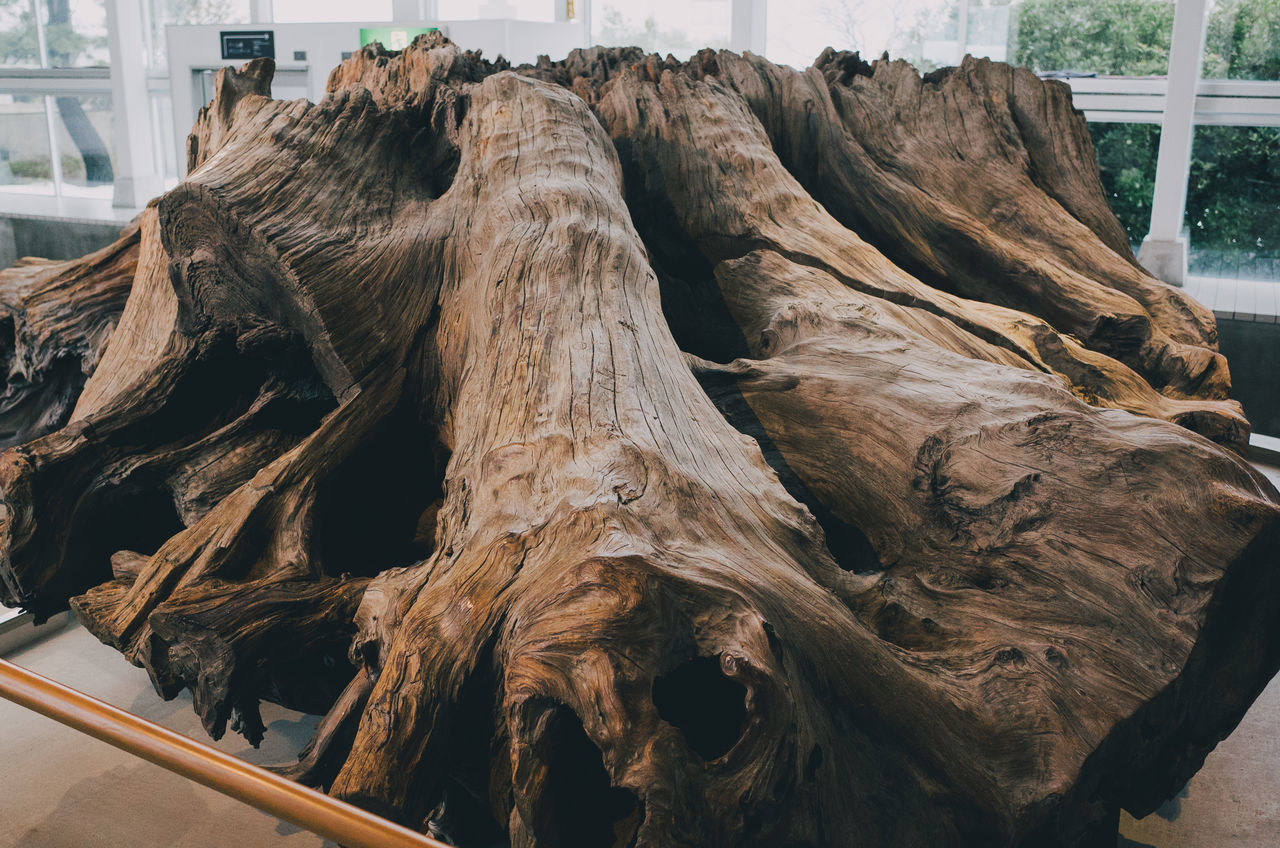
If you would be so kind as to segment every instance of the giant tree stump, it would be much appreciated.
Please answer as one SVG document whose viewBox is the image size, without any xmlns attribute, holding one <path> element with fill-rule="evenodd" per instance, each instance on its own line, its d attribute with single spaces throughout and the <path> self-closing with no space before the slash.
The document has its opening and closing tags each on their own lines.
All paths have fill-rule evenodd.
<svg viewBox="0 0 1280 848">
<path fill-rule="evenodd" d="M 1142 815 L 1180 789 L 1280 665 L 1277 492 L 1241 458 L 1249 432 L 1216 346 L 1212 314 L 1139 268 L 1104 200 L 1086 127 L 1063 85 L 982 60 L 921 77 L 906 64 L 827 52 L 804 73 L 749 55 L 704 51 L 687 63 L 599 48 L 512 71 L 430 35 L 397 55 L 369 47 L 338 68 L 321 103 L 271 101 L 269 60 L 224 72 L 188 143 L 190 174 L 107 253 L 57 268 L 63 314 L 132 273 L 127 304 L 91 313 L 117 325 L 102 351 L 90 330 L 27 333 L 22 362 L 69 361 L 92 374 L 69 414 L 52 406 L 72 382 L 35 393 L 9 431 L 25 442 L 0 456 L 5 599 L 46 615 L 70 603 L 88 628 L 146 670 L 166 697 L 188 687 L 208 732 L 261 737 L 260 700 L 328 714 L 291 775 L 462 845 L 563 846 L 1113 845 L 1119 808 Z"/>
</svg>

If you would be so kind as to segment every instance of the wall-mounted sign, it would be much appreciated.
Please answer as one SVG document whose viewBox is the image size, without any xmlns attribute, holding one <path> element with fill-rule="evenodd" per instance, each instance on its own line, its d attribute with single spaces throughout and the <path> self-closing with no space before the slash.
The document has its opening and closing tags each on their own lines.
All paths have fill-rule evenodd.
<svg viewBox="0 0 1280 848">
<path fill-rule="evenodd" d="M 360 28 L 360 43 L 362 47 L 376 41 L 391 50 L 401 50 L 407 48 L 416 37 L 422 34 L 441 31 L 438 27 L 385 27 L 381 28 Z"/>
<path fill-rule="evenodd" d="M 260 31 L 220 31 L 221 49 L 221 58 L 225 60 L 244 60 L 264 57 L 275 58 L 274 32 L 269 30 Z"/>
</svg>

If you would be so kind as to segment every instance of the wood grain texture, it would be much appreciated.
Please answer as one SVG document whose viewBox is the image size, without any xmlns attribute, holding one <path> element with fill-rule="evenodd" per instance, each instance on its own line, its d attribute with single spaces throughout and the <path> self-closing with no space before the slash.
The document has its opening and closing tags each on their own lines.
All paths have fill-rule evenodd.
<svg viewBox="0 0 1280 848">
<path fill-rule="evenodd" d="M 108 343 L 41 342 L 87 352 L 60 430 L 29 434 L 0 456 L 0 565 L 6 600 L 46 614 L 70 604 L 93 632 L 147 670 L 164 696 L 189 688 L 207 730 L 261 739 L 260 700 L 328 713 L 290 776 L 465 846 L 1079 846 L 1114 843 L 1119 808 L 1142 815 L 1179 789 L 1280 667 L 1279 495 L 1241 458 L 1248 432 L 1208 313 L 1137 266 L 1101 192 L 1087 132 L 1064 86 L 979 60 L 921 78 L 908 65 L 827 51 L 804 73 L 753 56 L 704 50 L 688 62 L 600 47 L 514 69 L 427 35 L 397 54 L 370 46 L 336 68 L 319 104 L 270 100 L 270 61 L 223 73 L 189 140 L 189 178 L 151 206 L 111 256 L 129 256 L 128 299 Z M 87 258 L 61 271 L 58 309 L 68 313 L 123 261 Z"/>
<path fill-rule="evenodd" d="M 7 379 L 0 397 L 0 448 L 25 443 L 66 423 L 89 375 L 94 372 L 128 297 L 139 259 L 140 228 L 137 220 L 125 228 L 115 243 L 75 261 L 52 261 L 31 257 L 22 258 L 12 267 L 0 270 L 0 360 Z"/>
</svg>

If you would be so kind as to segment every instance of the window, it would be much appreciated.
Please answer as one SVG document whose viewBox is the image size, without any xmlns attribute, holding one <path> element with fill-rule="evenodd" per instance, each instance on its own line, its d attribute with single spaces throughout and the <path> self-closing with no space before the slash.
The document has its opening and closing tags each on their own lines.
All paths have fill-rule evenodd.
<svg viewBox="0 0 1280 848">
<path fill-rule="evenodd" d="M 1280 281 L 1280 127 L 1216 126 L 1196 126 L 1193 142 L 1185 220 L 1190 243 L 1189 272 L 1206 276 Z"/>
<path fill-rule="evenodd" d="M 165 27 L 171 25 L 250 23 L 250 0 L 147 0 L 143 7 L 146 18 L 144 24 L 149 56 L 149 65 L 154 68 L 166 68 L 167 64 Z"/>
<path fill-rule="evenodd" d="M 805 68 L 826 46 L 857 51 L 872 59 L 888 51 L 892 57 L 907 59 L 923 71 L 957 63 L 966 54 L 1025 65 L 1037 71 L 1067 71 L 1113 75 L 1165 74 L 1167 66 L 1174 8 L 1172 0 L 1024 0 L 910 0 L 889 4 L 866 0 L 796 0 L 785 2 L 769 3 L 767 55 L 774 60 Z"/>
<path fill-rule="evenodd" d="M 731 0 L 613 0 L 595 0 L 592 5 L 592 42 L 605 46 L 638 46 L 649 52 L 674 55 L 677 59 L 686 59 L 703 47 L 728 48 L 731 26 Z"/>
<path fill-rule="evenodd" d="M 40 0 L 44 21 L 44 38 L 49 67 L 89 67 L 109 65 L 104 0 Z"/>
<path fill-rule="evenodd" d="M 1089 127 L 1104 190 L 1112 210 L 1123 227 L 1135 252 L 1149 228 L 1154 190 L 1160 133 L 1160 125 L 1147 123 L 1090 122 Z"/>
<path fill-rule="evenodd" d="M 1017 45 L 1013 52 L 1016 63 L 1040 72 L 1057 71 L 1133 76 L 1167 74 L 1175 4 L 1169 0 L 1077 0 L 1073 2 L 1058 0 L 1026 0 L 1010 10 L 1011 30 L 1010 40 Z"/>
<path fill-rule="evenodd" d="M 0 95 L 0 192 L 13 192 L 53 194 L 54 188 L 45 98 L 37 95 L 7 95 Z"/>
<path fill-rule="evenodd" d="M 60 68 L 105 66 L 109 65 L 104 0 L 11 0 L 0 5 L 0 61 L 7 65 Z"/>
<path fill-rule="evenodd" d="M 823 49 L 830 46 L 838 50 L 855 50 L 872 59 L 887 51 L 895 58 L 905 58 L 920 66 L 924 48 L 936 53 L 950 46 L 945 64 L 954 64 L 959 4 L 951 0 L 906 0 L 896 3 L 882 3 L 875 0 L 773 0 L 767 7 L 766 56 L 774 61 L 802 69 L 810 65 Z"/>
<path fill-rule="evenodd" d="M 1259 80 L 1280 80 L 1280 3 L 1275 0 L 1215 0 L 1210 8 L 1202 66 L 1202 77 L 1212 79 Z"/>
<path fill-rule="evenodd" d="M 53 70 L 64 87 L 39 89 L 44 78 L 33 78 L 27 86 L 10 84 L 0 102 L 0 188 L 35 193 L 112 197 L 114 174 L 111 100 L 105 66 L 109 64 L 104 1 L 100 0 L 14 0 L 0 5 L 0 18 L 8 28 L 0 32 L 0 47 L 5 65 Z"/>
<path fill-rule="evenodd" d="M 0 96 L 0 192 L 14 192 L 112 198 L 114 174 L 111 99 L 106 95 L 79 96 L 69 95 L 48 96 L 9 94 Z M 51 155 L 51 133 L 57 155 Z"/>
<path fill-rule="evenodd" d="M 1211 277 L 1280 280 L 1280 126 L 1202 125 L 1196 127 L 1193 141 L 1185 221 L 1190 244 L 1189 272 Z M 1264 81 L 1280 81 L 1280 3 L 1275 0 L 1215 0 L 1210 4 L 1201 74 L 1203 79 L 1243 81 L 1213 84 L 1222 94 L 1232 98 L 1254 93 L 1276 95 L 1275 86 Z"/>
<path fill-rule="evenodd" d="M 41 61 L 35 20 L 30 2 L 11 2 L 0 4 L 0 63 L 11 66 L 41 67 Z"/>
<path fill-rule="evenodd" d="M 90 96 L 60 96 L 52 98 L 55 136 L 62 182 L 62 193 L 66 195 L 111 198 L 114 180 L 113 143 L 111 97 L 104 95 Z"/>
</svg>

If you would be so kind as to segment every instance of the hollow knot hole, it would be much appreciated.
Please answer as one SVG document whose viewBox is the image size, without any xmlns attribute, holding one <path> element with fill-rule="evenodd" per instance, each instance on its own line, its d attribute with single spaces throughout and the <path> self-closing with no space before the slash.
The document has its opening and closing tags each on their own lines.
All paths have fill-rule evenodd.
<svg viewBox="0 0 1280 848">
<path fill-rule="evenodd" d="M 746 686 L 724 674 L 718 657 L 698 657 L 681 664 L 669 673 L 656 679 L 653 686 L 653 701 L 661 718 L 681 730 L 690 748 L 705 760 L 715 760 L 727 754 L 742 736 L 746 719 Z"/>
</svg>

